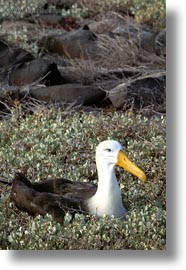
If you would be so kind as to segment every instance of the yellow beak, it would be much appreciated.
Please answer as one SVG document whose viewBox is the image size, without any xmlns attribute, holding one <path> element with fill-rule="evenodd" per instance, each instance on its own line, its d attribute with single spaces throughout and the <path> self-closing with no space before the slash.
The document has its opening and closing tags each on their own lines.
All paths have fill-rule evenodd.
<svg viewBox="0 0 186 270">
<path fill-rule="evenodd" d="M 144 182 L 146 181 L 146 177 L 145 173 L 132 162 L 125 154 L 121 149 L 118 154 L 117 165 L 123 168 L 129 172 L 136 176 L 141 180 Z"/>
</svg>

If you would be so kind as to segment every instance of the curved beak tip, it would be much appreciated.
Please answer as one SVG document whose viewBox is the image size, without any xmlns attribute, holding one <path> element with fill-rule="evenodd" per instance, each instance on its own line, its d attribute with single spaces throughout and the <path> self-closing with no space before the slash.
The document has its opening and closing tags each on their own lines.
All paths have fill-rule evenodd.
<svg viewBox="0 0 186 270">
<path fill-rule="evenodd" d="M 147 178 L 144 172 L 143 174 L 142 174 L 138 176 L 141 181 L 146 182 Z"/>
</svg>

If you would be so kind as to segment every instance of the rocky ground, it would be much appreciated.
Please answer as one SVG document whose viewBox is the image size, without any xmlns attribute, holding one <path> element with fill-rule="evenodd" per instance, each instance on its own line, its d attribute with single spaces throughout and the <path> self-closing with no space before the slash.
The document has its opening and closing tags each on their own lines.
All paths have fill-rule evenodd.
<svg viewBox="0 0 186 270">
<path fill-rule="evenodd" d="M 72 9 L 75 1 L 49 1 L 32 13 L 29 8 L 20 16 L 13 18 L 6 17 L 1 18 L 0 39 L 0 105 L 1 117 L 7 117 L 15 105 L 19 103 L 32 112 L 37 104 L 54 104 L 61 107 L 67 104 L 96 107 L 113 110 L 133 108 L 137 109 L 148 108 L 155 112 L 165 113 L 166 108 L 165 104 L 166 96 L 165 90 L 166 80 L 166 28 L 156 29 L 150 24 L 138 23 L 126 10 L 106 10 L 97 14 L 89 12 L 89 15 L 82 17 L 68 15 L 68 11 Z M 60 10 L 67 10 L 66 15 L 61 14 Z M 48 9 L 52 4 L 53 10 Z"/>
</svg>

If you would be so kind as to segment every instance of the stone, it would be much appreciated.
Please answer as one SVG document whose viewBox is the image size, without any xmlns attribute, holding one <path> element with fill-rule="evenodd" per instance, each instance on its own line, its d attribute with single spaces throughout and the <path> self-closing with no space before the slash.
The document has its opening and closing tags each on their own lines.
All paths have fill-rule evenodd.
<svg viewBox="0 0 186 270">
<path fill-rule="evenodd" d="M 9 73 L 9 84 L 11 85 L 15 85 L 19 86 L 28 85 L 34 83 L 42 83 L 46 85 L 55 85 L 68 82 L 61 76 L 56 64 L 51 62 L 49 59 L 45 59 L 39 58 L 34 60 L 33 60 L 20 65 L 15 65 Z"/>
<path fill-rule="evenodd" d="M 84 27 L 74 31 L 63 33 L 65 34 L 54 36 L 47 36 L 42 39 L 40 43 L 40 46 L 45 50 L 51 53 L 58 54 L 65 57 L 70 59 L 79 58 L 87 59 L 91 55 L 95 52 L 97 43 L 97 37 L 94 33 L 90 31 L 88 27 L 85 25 Z"/>
<path fill-rule="evenodd" d="M 23 63 L 31 60 L 34 59 L 33 55 L 25 50 L 12 45 L 7 44 L 5 41 L 1 40 L 0 41 L 0 68 L 6 68 L 19 63 Z"/>
<path fill-rule="evenodd" d="M 166 74 L 163 70 L 163 72 L 158 72 L 158 71 L 151 74 L 146 75 L 142 75 L 137 78 L 133 79 L 129 79 L 122 83 L 118 85 L 109 91 L 109 98 L 114 107 L 118 109 L 123 107 L 124 106 L 129 104 L 131 106 L 132 102 L 133 103 L 135 107 L 139 109 L 145 106 L 153 105 L 157 106 L 163 104 L 164 107 L 165 105 L 166 94 L 165 90 L 166 84 Z"/>
<path fill-rule="evenodd" d="M 70 103 L 74 102 L 77 104 L 88 105 L 86 106 L 93 105 L 101 105 L 102 102 L 106 95 L 106 93 L 102 90 L 100 90 L 98 85 L 91 85 L 71 84 L 67 84 L 63 85 L 59 85 L 46 87 L 42 87 L 30 90 L 30 95 L 39 100 L 45 101 L 51 103 L 59 102 L 64 103 Z"/>
<path fill-rule="evenodd" d="M 155 41 L 155 48 L 157 55 L 161 56 L 162 54 L 165 58 L 166 54 L 166 29 L 163 29 L 163 30 L 159 32 L 156 36 Z"/>
</svg>

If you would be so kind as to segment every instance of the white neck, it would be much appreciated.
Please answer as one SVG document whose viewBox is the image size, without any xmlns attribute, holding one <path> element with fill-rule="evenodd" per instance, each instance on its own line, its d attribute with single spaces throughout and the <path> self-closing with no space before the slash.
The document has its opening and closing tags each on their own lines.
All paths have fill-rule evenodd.
<svg viewBox="0 0 186 270">
<path fill-rule="evenodd" d="M 118 218 L 124 216 L 127 210 L 123 207 L 121 194 L 119 186 L 116 178 L 114 169 L 114 165 L 110 164 L 106 164 L 103 160 L 103 162 L 97 161 L 98 179 L 98 188 L 96 194 L 91 198 L 90 198 L 88 203 L 89 211 L 93 214 L 95 214 L 99 216 L 103 216 L 104 214 L 109 215 L 113 215 Z"/>
</svg>

